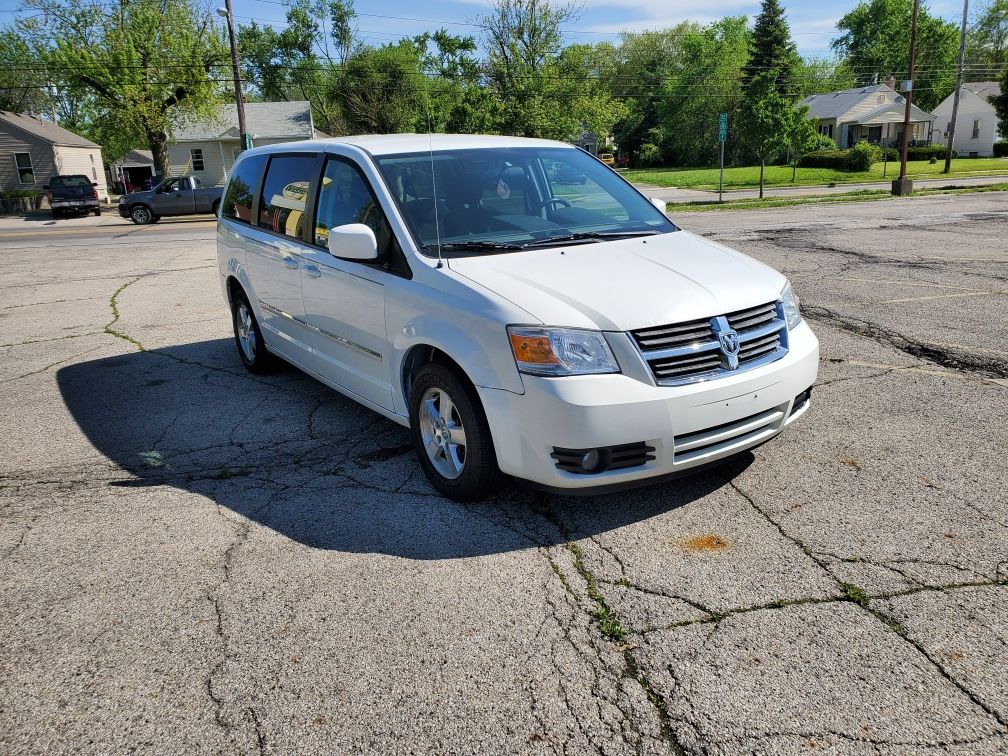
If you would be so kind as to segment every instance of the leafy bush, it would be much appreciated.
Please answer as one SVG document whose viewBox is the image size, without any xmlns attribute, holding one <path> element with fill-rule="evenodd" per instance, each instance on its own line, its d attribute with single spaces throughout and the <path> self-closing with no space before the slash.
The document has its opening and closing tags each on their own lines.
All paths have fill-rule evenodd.
<svg viewBox="0 0 1008 756">
<path fill-rule="evenodd" d="M 993 155 L 996 157 L 1008 157 L 1008 140 L 1004 140 L 993 143 Z"/>
<path fill-rule="evenodd" d="M 946 145 L 934 144 L 933 145 L 914 147 L 908 147 L 908 160 L 929 160 L 932 158 L 944 160 L 946 153 Z M 957 157 L 957 153 L 953 151 L 953 157 Z"/>
<path fill-rule="evenodd" d="M 801 157 L 798 163 L 799 167 L 822 168 L 830 168 L 841 170 L 845 169 L 846 157 L 846 152 L 838 149 L 824 149 L 814 151 L 806 154 Z"/>
<path fill-rule="evenodd" d="M 5 199 L 12 199 L 34 197 L 40 196 L 41 193 L 35 189 L 12 189 L 6 191 L 0 192 L 0 198 Z"/>
<path fill-rule="evenodd" d="M 837 150 L 836 144 L 832 138 L 824 134 L 816 133 L 812 145 L 807 152 L 826 150 Z"/>
<path fill-rule="evenodd" d="M 660 165 L 662 161 L 661 153 L 657 145 L 648 142 L 641 145 L 638 155 L 638 163 L 644 167 L 651 167 Z"/>
<path fill-rule="evenodd" d="M 866 142 L 859 142 L 850 149 L 846 151 L 846 163 L 844 167 L 847 170 L 861 172 L 869 170 L 874 162 L 878 162 L 881 158 L 881 152 L 879 148 Z"/>
</svg>

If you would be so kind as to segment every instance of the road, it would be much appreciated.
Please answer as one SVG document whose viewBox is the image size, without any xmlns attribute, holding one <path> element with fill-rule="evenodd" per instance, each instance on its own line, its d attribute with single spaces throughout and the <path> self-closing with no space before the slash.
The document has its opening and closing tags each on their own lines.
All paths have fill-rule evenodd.
<svg viewBox="0 0 1008 756">
<path fill-rule="evenodd" d="M 237 357 L 217 281 L 212 222 L 170 222 L 142 229 L 106 216 L 28 227 L 25 221 L 0 222 L 0 382 L 0 554 L 0 753 L 56 752 L 733 754 L 738 753 L 991 754 L 1008 752 L 1008 504 L 1004 483 L 1008 440 L 1008 193 L 677 215 L 682 226 L 747 252 L 787 272 L 823 345 L 812 410 L 788 432 L 750 454 L 673 484 L 597 498 L 567 499 L 510 487 L 496 500 L 461 506 L 437 496 L 416 465 L 404 431 L 293 370 L 265 377 L 247 376 Z"/>
</svg>

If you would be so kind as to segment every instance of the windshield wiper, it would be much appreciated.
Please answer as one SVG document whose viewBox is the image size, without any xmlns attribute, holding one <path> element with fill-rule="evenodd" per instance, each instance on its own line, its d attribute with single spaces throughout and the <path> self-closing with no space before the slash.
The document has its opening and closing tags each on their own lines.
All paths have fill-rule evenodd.
<svg viewBox="0 0 1008 756">
<path fill-rule="evenodd" d="M 574 233 L 561 236 L 539 239 L 526 243 L 524 247 L 546 246 L 571 242 L 587 242 L 602 241 L 610 239 L 627 238 L 656 235 L 659 231 L 651 230 L 638 230 L 636 231 L 618 231 L 584 232 Z"/>
<path fill-rule="evenodd" d="M 447 242 L 440 245 L 441 251 L 469 251 L 492 250 L 520 250 L 526 248 L 527 245 L 523 243 L 513 243 L 497 242 L 477 240 L 467 240 L 469 241 Z M 424 245 L 424 249 L 430 251 L 437 251 L 438 243 Z"/>
</svg>

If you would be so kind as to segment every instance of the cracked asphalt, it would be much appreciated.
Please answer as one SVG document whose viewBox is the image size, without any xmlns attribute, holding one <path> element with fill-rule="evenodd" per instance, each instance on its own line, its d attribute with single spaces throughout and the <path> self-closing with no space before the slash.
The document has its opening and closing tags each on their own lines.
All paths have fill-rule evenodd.
<svg viewBox="0 0 1008 756">
<path fill-rule="evenodd" d="M 53 223 L 0 219 L 0 402 L 0 752 L 293 753 L 841 754 L 1008 753 L 1008 496 L 1004 493 L 1008 439 L 1008 194 L 989 193 L 676 216 L 681 225 L 747 252 L 789 274 L 823 346 L 812 410 L 788 432 L 751 453 L 676 483 L 604 497 L 567 499 L 510 487 L 496 500 L 461 506 L 435 495 L 413 458 L 406 432 L 292 369 L 267 377 L 247 376 L 238 360 L 216 278 L 213 223 L 198 220 L 138 228 L 107 217 Z"/>
</svg>

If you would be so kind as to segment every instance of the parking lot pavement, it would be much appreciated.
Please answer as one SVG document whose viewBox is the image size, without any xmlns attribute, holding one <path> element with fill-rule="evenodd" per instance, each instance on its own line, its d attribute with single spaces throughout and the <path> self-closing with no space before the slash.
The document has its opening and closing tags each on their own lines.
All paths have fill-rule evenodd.
<svg viewBox="0 0 1008 756">
<path fill-rule="evenodd" d="M 237 357 L 217 281 L 212 223 L 143 227 L 62 223 L 55 237 L 0 227 L 0 372 L 3 427 L 0 433 L 0 751 L 350 753 L 1005 753 L 1008 749 L 1008 504 L 1004 486 L 1008 435 L 1008 367 L 1002 342 L 1008 329 L 1008 194 L 991 194 L 680 216 L 682 226 L 758 257 L 790 275 L 823 348 L 812 410 L 788 432 L 750 454 L 676 483 L 603 497 L 568 499 L 509 488 L 496 500 L 462 506 L 436 496 L 412 456 L 406 432 L 291 369 L 264 378 L 245 374 Z"/>
</svg>

